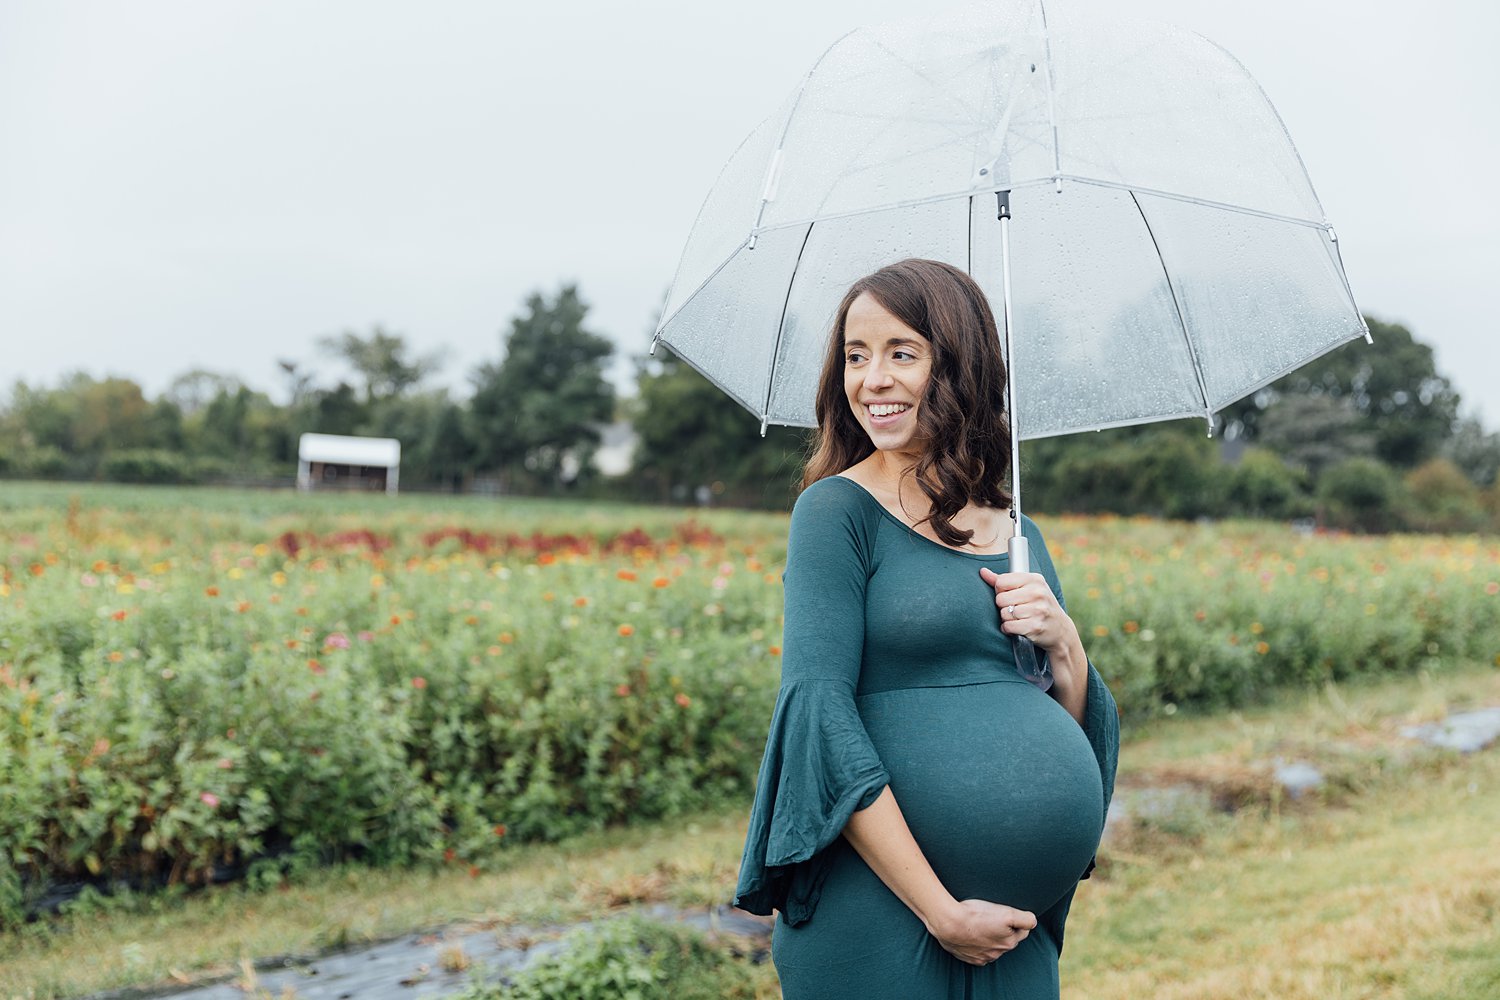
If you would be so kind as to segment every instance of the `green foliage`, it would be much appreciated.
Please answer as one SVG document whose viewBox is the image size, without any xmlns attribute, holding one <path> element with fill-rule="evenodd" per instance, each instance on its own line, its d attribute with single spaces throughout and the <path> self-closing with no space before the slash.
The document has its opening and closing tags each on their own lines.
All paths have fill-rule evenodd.
<svg viewBox="0 0 1500 1000">
<path fill-rule="evenodd" d="M 662 345 L 655 362 L 643 362 L 638 371 L 638 397 L 632 420 L 639 439 L 634 458 L 634 473 L 646 497 L 691 503 L 698 487 L 708 486 L 717 501 L 753 506 L 788 507 L 800 477 L 806 433 L 791 428 L 772 427 L 763 438 L 755 418 Z"/>
<path fill-rule="evenodd" d="M 1319 480 L 1318 497 L 1324 509 L 1327 522 L 1332 526 L 1364 531 L 1380 532 L 1393 530 L 1397 527 L 1406 498 L 1400 478 L 1387 465 L 1372 458 L 1355 457 L 1343 460 L 1329 469 Z"/>
<path fill-rule="evenodd" d="M 560 951 L 529 964 L 508 986 L 495 990 L 477 990 L 464 994 L 462 1000 L 727 1000 L 756 997 L 753 971 L 747 961 L 721 944 L 713 944 L 699 932 L 635 917 L 624 917 L 569 935 Z"/>
<path fill-rule="evenodd" d="M 1219 514 L 1224 506 L 1224 478 L 1214 442 L 1205 436 L 1203 423 L 1195 421 L 1178 422 L 1027 442 L 1022 447 L 1023 510 L 1047 510 L 1083 513 L 1105 512 L 1152 515 L 1186 519 Z"/>
<path fill-rule="evenodd" d="M 1490 516 L 1484 508 L 1481 491 L 1460 469 L 1447 459 L 1436 458 L 1411 471 L 1404 479 L 1405 490 L 1411 501 L 1405 512 L 1405 521 L 1419 530 L 1438 532 L 1465 532 L 1482 531 L 1490 526 Z"/>
<path fill-rule="evenodd" d="M 1226 500 L 1230 509 L 1258 518 L 1282 520 L 1303 514 L 1306 499 L 1303 477 L 1273 452 L 1266 449 L 1251 447 L 1229 471 Z"/>
<path fill-rule="evenodd" d="M 1453 462 L 1476 486 L 1485 487 L 1495 484 L 1500 473 L 1500 433 L 1487 433 L 1477 419 L 1471 417 L 1459 420 L 1453 435 L 1444 448 L 1444 456 Z"/>
<path fill-rule="evenodd" d="M 526 313 L 513 319 L 505 341 L 505 356 L 502 362 L 485 364 L 474 373 L 475 394 L 470 401 L 479 466 L 502 470 L 513 483 L 531 483 L 548 489 L 573 478 L 588 465 L 588 459 L 600 438 L 598 427 L 612 418 L 614 391 L 603 371 L 613 352 L 613 342 L 584 328 L 588 308 L 574 285 L 566 285 L 551 300 L 536 292 L 527 299 Z M 570 469 L 569 456 L 577 461 L 577 469 Z"/>
<path fill-rule="evenodd" d="M 364 383 L 366 405 L 401 396 L 416 386 L 439 366 L 436 356 L 407 359 L 408 349 L 404 336 L 375 325 L 366 338 L 352 331 L 345 331 L 338 335 L 321 338 L 319 345 L 325 352 L 342 358 L 359 374 Z"/>
<path fill-rule="evenodd" d="M 100 473 L 103 478 L 121 483 L 184 483 L 194 481 L 193 471 L 187 461 L 177 453 L 160 449 L 131 449 L 106 454 L 100 465 Z"/>
<path fill-rule="evenodd" d="M 1374 456 L 1397 467 L 1410 468 L 1437 453 L 1453 430 L 1460 398 L 1447 378 L 1437 373 L 1432 348 L 1416 340 L 1406 327 L 1365 317 L 1374 344 L 1357 341 L 1343 346 L 1273 383 L 1269 388 L 1225 410 L 1227 419 L 1246 437 L 1256 440 L 1265 420 L 1284 398 L 1324 397 L 1345 403 L 1365 421 L 1373 436 Z"/>
</svg>

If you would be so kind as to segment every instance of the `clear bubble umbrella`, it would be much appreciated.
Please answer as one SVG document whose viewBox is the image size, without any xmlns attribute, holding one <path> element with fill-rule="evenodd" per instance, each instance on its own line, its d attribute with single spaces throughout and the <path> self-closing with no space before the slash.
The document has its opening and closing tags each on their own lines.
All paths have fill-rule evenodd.
<svg viewBox="0 0 1500 1000">
<path fill-rule="evenodd" d="M 1231 55 L 1200 36 L 1161 24 L 1069 19 L 1061 3 L 1002 2 L 858 30 L 832 45 L 778 110 L 750 134 L 720 173 L 693 226 L 652 344 L 663 343 L 766 424 L 813 426 L 815 385 L 837 303 L 852 281 L 903 257 L 927 257 L 962 267 L 984 288 L 1003 326 L 1013 433 L 1013 510 L 1019 513 L 1018 441 L 1195 415 L 1211 420 L 1216 411 L 1341 344 L 1367 334 L 1344 273 L 1335 236 L 1282 122 L 1258 85 Z M 1012 569 L 1029 566 L 1017 516 L 1012 541 Z"/>
</svg>

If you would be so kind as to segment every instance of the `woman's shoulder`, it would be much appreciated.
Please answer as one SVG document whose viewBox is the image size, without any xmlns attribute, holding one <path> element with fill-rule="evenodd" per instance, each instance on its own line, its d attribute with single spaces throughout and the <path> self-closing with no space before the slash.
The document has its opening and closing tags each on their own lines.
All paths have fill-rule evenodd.
<svg viewBox="0 0 1500 1000">
<path fill-rule="evenodd" d="M 865 488 L 852 479 L 841 474 L 827 476 L 814 482 L 801 491 L 794 504 L 793 511 L 794 517 L 801 513 L 807 515 L 848 517 L 860 515 L 873 499 Z"/>
<path fill-rule="evenodd" d="M 841 475 L 831 475 L 817 481 L 805 488 L 798 497 L 792 511 L 792 530 L 847 530 L 867 539 L 879 517 L 879 503 L 865 488 L 853 480 Z"/>
</svg>

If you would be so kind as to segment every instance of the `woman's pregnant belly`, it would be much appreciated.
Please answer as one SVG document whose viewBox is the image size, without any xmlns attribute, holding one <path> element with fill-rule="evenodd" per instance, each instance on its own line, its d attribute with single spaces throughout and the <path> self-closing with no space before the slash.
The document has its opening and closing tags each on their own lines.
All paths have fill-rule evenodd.
<svg viewBox="0 0 1500 1000">
<path fill-rule="evenodd" d="M 944 886 L 958 899 L 980 898 L 1039 913 L 1051 907 L 1077 882 L 1097 848 L 1103 825 L 1103 794 L 1097 762 L 1080 726 L 1049 696 L 1019 678 L 992 683 L 894 690 L 859 697 L 857 706 L 871 739 L 891 777 L 891 789 L 914 836 Z"/>
</svg>

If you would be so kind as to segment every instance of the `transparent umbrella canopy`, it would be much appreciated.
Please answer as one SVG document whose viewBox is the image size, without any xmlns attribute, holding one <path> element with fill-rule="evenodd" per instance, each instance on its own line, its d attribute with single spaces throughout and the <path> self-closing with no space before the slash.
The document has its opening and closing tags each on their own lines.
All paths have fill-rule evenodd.
<svg viewBox="0 0 1500 1000">
<path fill-rule="evenodd" d="M 1012 428 L 1012 571 L 1030 569 L 1019 518 L 1018 440 L 1198 415 L 1211 422 L 1214 412 L 1348 340 L 1368 335 L 1346 280 L 1335 237 L 1282 122 L 1257 84 L 1231 55 L 1202 37 L 1164 25 L 1051 18 L 1040 0 L 999 0 L 980 7 L 855 31 L 831 46 L 780 109 L 751 133 L 725 166 L 695 221 L 652 344 L 664 343 L 766 424 L 813 426 L 816 381 L 838 301 L 855 280 L 902 257 L 931 257 L 965 269 L 985 291 L 1003 324 Z M 1022 639 L 1015 650 L 1019 672 L 1045 689 L 1052 682 L 1044 660 Z"/>
<path fill-rule="evenodd" d="M 1288 133 L 1260 87 L 1231 55 L 1201 36 L 1160 24 L 1122 22 L 1069 24 L 1060 5 L 1016 0 L 854 31 L 831 46 L 787 100 L 734 153 L 703 204 L 686 246 L 655 336 L 765 423 L 812 427 L 814 387 L 836 304 L 852 281 L 902 257 L 928 257 L 964 268 L 985 288 L 998 317 L 1008 303 L 1013 316 L 1014 422 L 1025 439 L 1189 416 L 1206 416 L 1366 331 L 1347 282 L 1335 238 Z M 1011 298 L 1005 299 L 998 192 L 1010 193 Z"/>
</svg>

